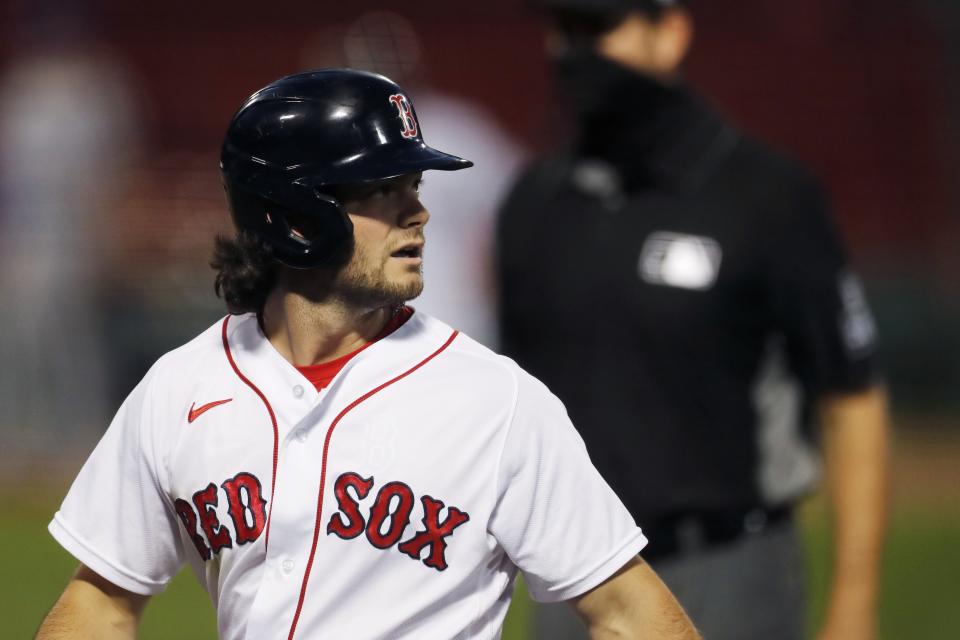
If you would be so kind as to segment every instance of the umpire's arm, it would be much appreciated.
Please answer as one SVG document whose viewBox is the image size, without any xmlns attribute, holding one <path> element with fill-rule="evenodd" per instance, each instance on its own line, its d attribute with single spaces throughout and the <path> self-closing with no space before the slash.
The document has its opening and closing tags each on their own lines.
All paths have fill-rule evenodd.
<svg viewBox="0 0 960 640">
<path fill-rule="evenodd" d="M 587 625 L 592 640 L 605 640 L 642 638 L 652 640 L 699 640 L 700 636 L 677 601 L 652 569 L 641 558 L 636 557 L 605 582 L 581 596 L 569 601 Z"/>
<path fill-rule="evenodd" d="M 833 572 L 826 622 L 817 636 L 818 640 L 876 640 L 877 594 L 883 537 L 886 525 L 889 476 L 889 418 L 886 393 L 880 372 L 875 324 L 862 286 L 850 265 L 840 233 L 834 226 L 824 191 L 812 178 L 799 178 L 782 211 L 768 217 L 767 268 L 771 306 L 778 330 L 785 336 L 791 368 L 809 394 L 817 399 L 826 472 L 826 486 L 833 518 Z"/>
<path fill-rule="evenodd" d="M 41 625 L 35 640 L 56 640 L 86 638 L 96 638 L 100 640 L 126 640 L 135 638 L 142 613 L 150 596 L 138 595 L 116 586 L 81 564 L 76 573 Z"/>
<path fill-rule="evenodd" d="M 820 401 L 823 449 L 828 493 L 834 529 L 834 565 L 826 620 L 818 636 L 818 640 L 870 640 L 877 637 L 877 596 L 883 541 L 888 511 L 889 485 L 890 431 L 886 392 L 880 384 L 865 391 L 825 396 Z"/>
</svg>

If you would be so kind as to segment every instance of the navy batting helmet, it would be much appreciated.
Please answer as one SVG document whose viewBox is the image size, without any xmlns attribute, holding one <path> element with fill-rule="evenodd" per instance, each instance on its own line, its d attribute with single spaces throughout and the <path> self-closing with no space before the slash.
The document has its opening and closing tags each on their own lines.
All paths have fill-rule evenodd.
<svg viewBox="0 0 960 640">
<path fill-rule="evenodd" d="M 384 76 L 355 70 L 328 69 L 287 76 L 264 87 L 248 98 L 231 120 L 222 148 L 220 166 L 230 211 L 237 228 L 252 233 L 271 247 L 277 260 L 296 269 L 322 266 L 352 235 L 352 225 L 339 201 L 327 191 L 333 187 L 371 182 L 431 169 L 456 170 L 472 166 L 472 162 L 436 150 L 426 145 L 411 101 L 400 87 Z M 311 221 L 303 227 L 315 230 L 308 234 L 290 224 L 292 219 Z"/>
</svg>

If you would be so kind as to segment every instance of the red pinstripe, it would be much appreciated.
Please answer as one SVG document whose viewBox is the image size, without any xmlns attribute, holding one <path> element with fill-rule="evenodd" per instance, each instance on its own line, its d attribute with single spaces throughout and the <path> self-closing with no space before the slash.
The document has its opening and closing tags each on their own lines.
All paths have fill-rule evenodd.
<svg viewBox="0 0 960 640">
<path fill-rule="evenodd" d="M 266 408 L 272 423 L 274 440 L 273 445 L 272 475 L 269 507 L 265 532 L 265 550 L 268 546 L 271 518 L 278 460 L 278 427 L 276 418 L 272 407 L 267 399 L 257 386 L 252 383 L 239 369 L 233 357 L 228 343 L 227 332 L 228 321 L 232 317 L 228 315 L 224 320 L 222 326 L 222 340 L 225 353 L 228 360 L 235 373 L 246 385 L 252 389 L 261 400 Z"/>
<path fill-rule="evenodd" d="M 385 388 L 408 376 L 432 360 L 447 348 L 458 335 L 459 331 L 454 331 L 444 344 L 429 356 L 408 370 L 375 388 L 356 399 L 341 411 L 333 421 L 328 429 L 325 439 L 322 457 L 321 474 L 317 505 L 315 527 L 311 550 L 302 582 L 298 603 L 288 636 L 288 640 L 293 639 L 304 602 L 310 573 L 316 550 L 322 518 L 322 507 L 325 485 L 328 452 L 331 437 L 335 428 L 345 415 L 360 404 Z"/>
</svg>

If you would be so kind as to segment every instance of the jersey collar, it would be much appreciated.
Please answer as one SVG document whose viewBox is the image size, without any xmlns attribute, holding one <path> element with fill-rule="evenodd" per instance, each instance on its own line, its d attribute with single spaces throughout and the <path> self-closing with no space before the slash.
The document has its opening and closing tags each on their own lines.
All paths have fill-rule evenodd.
<svg viewBox="0 0 960 640">
<path fill-rule="evenodd" d="M 394 332 L 355 355 L 338 373 L 323 392 L 318 392 L 308 379 L 280 354 L 263 334 L 253 313 L 227 318 L 227 342 L 238 368 L 265 396 L 275 412 L 281 432 L 289 429 L 315 411 L 337 411 L 358 397 L 415 365 L 431 354 L 449 338 L 453 330 L 445 324 L 416 311 L 411 318 Z"/>
</svg>

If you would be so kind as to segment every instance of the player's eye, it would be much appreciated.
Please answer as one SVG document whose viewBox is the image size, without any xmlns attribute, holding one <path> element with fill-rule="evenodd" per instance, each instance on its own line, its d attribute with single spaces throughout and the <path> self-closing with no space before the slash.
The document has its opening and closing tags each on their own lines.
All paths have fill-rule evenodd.
<svg viewBox="0 0 960 640">
<path fill-rule="evenodd" d="M 390 196 L 394 189 L 390 183 L 386 182 L 385 183 L 375 184 L 371 185 L 364 190 L 359 198 L 365 200 L 370 199 L 381 199 Z"/>
<path fill-rule="evenodd" d="M 394 179 L 378 183 L 372 184 L 365 188 L 360 195 L 360 199 L 380 199 L 396 197 L 403 193 L 408 189 L 412 189 L 414 193 L 419 193 L 421 187 L 424 181 L 422 177 L 418 177 L 415 181 L 411 182 L 399 179 Z"/>
</svg>

